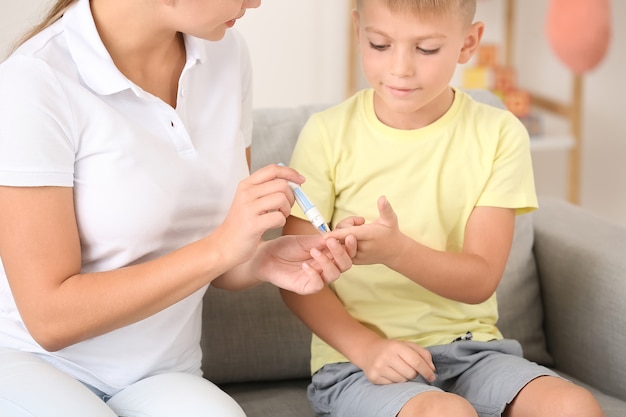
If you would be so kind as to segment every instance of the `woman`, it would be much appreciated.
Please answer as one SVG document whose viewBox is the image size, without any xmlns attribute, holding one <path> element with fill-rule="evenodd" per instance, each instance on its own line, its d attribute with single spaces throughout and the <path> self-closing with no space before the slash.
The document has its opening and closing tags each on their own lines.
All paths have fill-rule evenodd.
<svg viewBox="0 0 626 417">
<path fill-rule="evenodd" d="M 320 237 L 288 237 L 261 244 L 263 231 L 282 226 L 294 200 L 287 181 L 302 183 L 304 179 L 292 169 L 274 164 L 249 175 L 249 150 L 251 131 L 251 79 L 249 59 L 242 39 L 230 29 L 247 9 L 260 6 L 260 0 L 59 0 L 45 20 L 0 67 L 0 366 L 0 416 L 208 416 L 240 416 L 244 413 L 233 400 L 201 376 L 200 323 L 202 297 L 208 285 L 237 290 L 265 280 L 302 294 L 317 291 L 351 266 L 357 243 L 349 238 L 344 244 Z"/>
</svg>

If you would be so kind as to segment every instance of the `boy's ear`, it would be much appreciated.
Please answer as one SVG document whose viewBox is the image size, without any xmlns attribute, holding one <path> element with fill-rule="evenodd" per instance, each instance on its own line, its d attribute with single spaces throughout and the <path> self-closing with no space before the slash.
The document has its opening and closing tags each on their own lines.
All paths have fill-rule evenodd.
<svg viewBox="0 0 626 417">
<path fill-rule="evenodd" d="M 458 63 L 460 64 L 464 64 L 468 62 L 476 52 L 480 44 L 484 31 L 485 26 L 483 22 L 476 22 L 472 24 L 465 37 L 463 46 L 460 52 Z"/>
<path fill-rule="evenodd" d="M 354 31 L 355 35 L 355 39 L 357 43 L 358 44 L 360 36 L 360 29 L 359 31 L 360 26 L 359 17 L 359 13 L 357 9 L 356 8 L 351 11 L 352 20 L 353 24 L 352 30 Z"/>
</svg>

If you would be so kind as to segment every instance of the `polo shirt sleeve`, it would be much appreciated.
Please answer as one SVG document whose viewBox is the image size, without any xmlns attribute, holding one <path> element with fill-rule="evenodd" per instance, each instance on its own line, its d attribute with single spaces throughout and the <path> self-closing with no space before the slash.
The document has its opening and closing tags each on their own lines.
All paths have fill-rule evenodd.
<svg viewBox="0 0 626 417">
<path fill-rule="evenodd" d="M 54 73 L 44 62 L 34 57 L 15 54 L 0 65 L 0 185 L 19 186 L 72 186 L 76 145 L 72 141 L 73 124 L 71 107 Z"/>
</svg>

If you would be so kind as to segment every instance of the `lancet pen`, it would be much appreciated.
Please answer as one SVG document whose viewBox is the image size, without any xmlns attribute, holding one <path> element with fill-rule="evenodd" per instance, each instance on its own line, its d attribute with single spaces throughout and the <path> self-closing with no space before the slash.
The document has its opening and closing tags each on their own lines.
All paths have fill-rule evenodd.
<svg viewBox="0 0 626 417">
<path fill-rule="evenodd" d="M 299 185 L 291 181 L 287 181 L 293 192 L 297 203 L 306 216 L 316 229 L 322 233 L 330 232 L 330 228 L 325 220 L 315 205 L 310 200 Z M 285 164 L 279 163 L 280 166 Z"/>
</svg>

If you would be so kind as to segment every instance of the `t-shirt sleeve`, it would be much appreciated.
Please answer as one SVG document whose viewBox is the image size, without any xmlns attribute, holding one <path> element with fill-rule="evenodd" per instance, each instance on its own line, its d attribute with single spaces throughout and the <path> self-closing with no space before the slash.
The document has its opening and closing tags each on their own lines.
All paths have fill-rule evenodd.
<svg viewBox="0 0 626 417">
<path fill-rule="evenodd" d="M 335 196 L 334 191 L 334 182 L 331 157 L 331 151 L 328 139 L 328 134 L 317 114 L 313 114 L 305 124 L 300 134 L 291 157 L 290 165 L 307 179 L 302 185 L 303 190 L 328 222 L 332 217 Z M 301 209 L 295 203 L 290 214 L 296 217 L 306 219 Z"/>
<path fill-rule="evenodd" d="M 71 109 L 57 80 L 46 64 L 36 58 L 14 55 L 0 65 L 0 185 L 19 186 L 73 186 L 75 147 L 71 139 L 71 133 L 73 122 Z"/>
<path fill-rule="evenodd" d="M 534 210 L 538 207 L 530 149 L 530 140 L 526 128 L 514 115 L 507 113 L 501 125 L 499 139 L 490 176 L 476 206 L 491 206 L 512 208 L 516 209 L 516 214 L 523 214 Z"/>
</svg>

